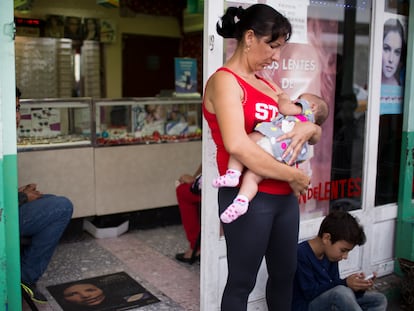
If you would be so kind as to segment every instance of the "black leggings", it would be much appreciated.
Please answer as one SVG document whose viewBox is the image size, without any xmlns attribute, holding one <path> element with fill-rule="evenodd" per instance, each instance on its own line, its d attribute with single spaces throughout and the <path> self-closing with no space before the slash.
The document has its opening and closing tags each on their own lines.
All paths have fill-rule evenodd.
<svg viewBox="0 0 414 311">
<path fill-rule="evenodd" d="M 273 195 L 259 192 L 250 203 L 248 212 L 230 224 L 223 224 L 223 228 L 227 247 L 228 276 L 222 299 L 221 306 L 221 311 L 242 311 L 247 310 L 248 296 L 255 286 L 257 274 L 264 256 L 268 273 L 268 278 L 266 286 L 266 300 L 269 311 L 290 311 L 291 305 L 293 280 L 296 268 L 298 234 L 299 226 L 299 214 L 298 199 L 293 195 Z M 227 206 L 231 204 L 237 193 L 239 188 L 220 188 L 218 194 L 220 215 Z"/>
</svg>

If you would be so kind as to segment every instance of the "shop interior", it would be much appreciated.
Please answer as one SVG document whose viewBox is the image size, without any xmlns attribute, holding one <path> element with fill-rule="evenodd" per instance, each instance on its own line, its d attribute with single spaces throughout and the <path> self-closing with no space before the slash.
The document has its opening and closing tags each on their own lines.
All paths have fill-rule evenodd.
<svg viewBox="0 0 414 311">
<path fill-rule="evenodd" d="M 59 310 L 63 307 L 47 288 L 51 285 L 124 271 L 158 298 L 161 302 L 140 306 L 139 310 L 197 310 L 199 302 L 199 261 L 191 265 L 175 261 L 174 256 L 188 247 L 175 197 L 175 181 L 181 174 L 194 172 L 201 160 L 202 23 L 202 10 L 195 1 L 189 5 L 184 1 L 122 1 L 114 6 L 113 1 L 79 0 L 67 0 L 52 4 L 45 0 L 27 1 L 15 8 L 16 38 L 16 84 L 22 92 L 21 103 L 22 122 L 17 130 L 18 148 L 19 185 L 36 181 L 39 189 L 70 197 L 74 205 L 74 213 L 49 266 L 38 285 L 49 301 L 46 305 L 35 304 L 39 310 Z M 177 78 L 176 62 L 191 59 L 191 88 L 187 79 Z M 176 287 L 170 285 L 183 277 L 186 281 Z M 154 274 L 160 266 L 166 269 L 166 273 Z M 22 310 L 33 310 L 24 300 Z M 137 258 L 150 256 L 151 260 L 142 260 L 137 264 Z"/>
<path fill-rule="evenodd" d="M 29 1 L 15 8 L 16 36 L 16 83 L 22 92 L 22 112 L 25 117 L 18 130 L 19 167 L 27 167 L 34 157 L 53 171 L 58 171 L 73 181 L 74 185 L 67 195 L 75 200 L 74 225 L 81 227 L 83 217 L 94 217 L 96 224 L 113 223 L 115 218 L 131 218 L 131 225 L 147 214 L 162 215 L 155 218 L 178 218 L 173 182 L 182 173 L 196 168 L 201 158 L 201 113 L 200 109 L 202 81 L 202 3 L 181 1 L 173 5 L 164 1 L 142 1 L 138 4 L 132 1 L 121 1 L 117 6 L 105 1 L 62 1 L 56 6 L 47 1 Z M 192 59 L 192 90 L 177 95 L 176 60 Z M 23 182 L 36 177 L 42 187 L 58 193 L 60 181 L 50 175 L 37 171 L 21 169 L 18 182 Z M 155 187 L 172 189 L 154 199 L 145 195 Z M 111 170 L 113 179 L 128 186 L 117 194 L 116 185 L 106 182 L 111 177 L 105 176 Z M 160 168 L 164 154 L 172 154 L 167 171 Z M 144 180 L 150 180 L 138 193 L 133 188 Z M 65 170 L 69 159 L 77 164 Z M 122 199 L 126 207 L 115 204 Z M 157 184 L 157 180 L 166 180 L 162 185 Z M 51 164 L 50 156 L 59 164 Z M 131 167 L 135 167 L 139 173 L 132 172 Z"/>
</svg>

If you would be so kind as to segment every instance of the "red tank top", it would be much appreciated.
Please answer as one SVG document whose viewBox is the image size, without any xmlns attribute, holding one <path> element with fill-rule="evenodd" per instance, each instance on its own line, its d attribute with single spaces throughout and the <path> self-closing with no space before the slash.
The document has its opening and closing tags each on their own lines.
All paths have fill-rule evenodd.
<svg viewBox="0 0 414 311">
<path fill-rule="evenodd" d="M 278 108 L 278 104 L 274 99 L 259 91 L 226 67 L 222 67 L 217 70 L 218 71 L 222 70 L 230 73 L 235 77 L 243 91 L 244 95 L 244 100 L 241 104 L 243 105 L 245 124 L 245 129 L 248 134 L 253 131 L 257 123 L 265 121 L 269 121 L 279 114 Z M 216 145 L 216 158 L 219 174 L 223 175 L 227 168 L 229 156 L 224 146 L 220 132 L 219 126 L 217 120 L 216 115 L 206 110 L 204 103 L 203 104 L 203 114 L 209 126 L 212 137 Z M 259 185 L 258 191 L 271 194 L 290 194 L 292 191 L 288 183 L 276 180 L 268 179 L 264 179 Z M 258 76 L 257 79 L 261 79 L 273 89 L 273 86 L 267 81 Z"/>
</svg>

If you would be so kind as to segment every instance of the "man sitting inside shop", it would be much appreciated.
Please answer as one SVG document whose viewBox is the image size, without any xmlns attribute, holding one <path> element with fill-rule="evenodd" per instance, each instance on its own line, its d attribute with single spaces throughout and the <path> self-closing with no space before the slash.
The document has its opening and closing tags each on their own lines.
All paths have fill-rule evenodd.
<svg viewBox="0 0 414 311">
<path fill-rule="evenodd" d="M 37 188 L 36 184 L 32 183 L 18 188 L 19 210 L 19 226 L 20 236 L 30 238 L 30 244 L 22 246 L 21 255 L 21 283 L 22 287 L 30 296 L 34 301 L 42 303 L 48 301 L 43 293 L 39 291 L 36 285 L 37 282 L 45 271 L 51 259 L 55 249 L 62 235 L 71 219 L 73 211 L 73 206 L 70 200 L 66 197 L 49 194 L 43 194 Z M 16 125 L 19 126 L 21 116 L 20 113 L 20 98 L 21 94 L 20 90 L 16 87 Z"/>
</svg>

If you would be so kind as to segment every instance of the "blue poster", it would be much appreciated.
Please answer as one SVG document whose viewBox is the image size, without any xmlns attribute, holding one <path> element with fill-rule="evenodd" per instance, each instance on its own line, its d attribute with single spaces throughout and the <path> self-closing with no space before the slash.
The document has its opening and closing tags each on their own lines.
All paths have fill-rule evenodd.
<svg viewBox="0 0 414 311">
<path fill-rule="evenodd" d="M 177 94 L 197 93 L 197 60 L 192 58 L 175 58 L 175 90 Z"/>
</svg>

